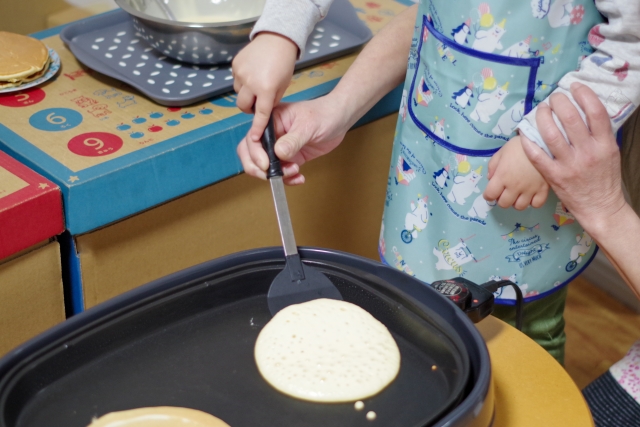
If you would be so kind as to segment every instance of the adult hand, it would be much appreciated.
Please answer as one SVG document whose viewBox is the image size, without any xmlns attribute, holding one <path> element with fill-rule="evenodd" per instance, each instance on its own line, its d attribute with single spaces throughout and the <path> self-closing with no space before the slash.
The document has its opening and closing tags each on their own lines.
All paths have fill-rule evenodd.
<svg viewBox="0 0 640 427">
<path fill-rule="evenodd" d="M 306 162 L 329 152 L 339 145 L 349 128 L 349 124 L 336 106 L 335 101 L 330 100 L 330 95 L 310 101 L 286 104 L 281 104 L 273 110 L 274 123 L 276 134 L 279 138 L 275 145 L 275 151 L 283 166 L 284 182 L 289 185 L 296 185 L 303 184 L 305 180 L 304 176 L 300 173 L 300 167 Z M 247 136 L 238 144 L 237 152 L 246 173 L 257 178 L 266 179 L 266 171 L 269 163 L 268 157 L 259 140 L 255 141 Z"/>
<path fill-rule="evenodd" d="M 298 46 L 287 38 L 278 34 L 265 32 L 259 34 L 242 50 L 237 54 L 232 63 L 232 70 L 234 78 L 234 89 L 238 95 L 236 104 L 240 110 L 248 114 L 255 113 L 249 136 L 253 141 L 259 141 L 261 136 L 265 129 L 272 110 L 281 99 L 291 80 L 298 53 Z"/>
<path fill-rule="evenodd" d="M 583 121 L 578 111 L 565 95 L 553 94 L 550 99 L 550 107 L 543 103 L 539 104 L 536 119 L 542 136 L 554 158 L 550 158 L 544 151 L 531 141 L 522 140 L 524 150 L 530 161 L 540 172 L 566 207 L 576 218 L 589 234 L 593 236 L 627 206 L 622 190 L 620 162 L 620 153 L 612 131 L 607 111 L 595 93 L 589 87 L 575 82 L 571 87 L 571 92 L 574 98 L 586 115 L 587 126 Z M 551 112 L 555 113 L 565 130 L 570 143 L 566 141 L 556 125 Z"/>
</svg>

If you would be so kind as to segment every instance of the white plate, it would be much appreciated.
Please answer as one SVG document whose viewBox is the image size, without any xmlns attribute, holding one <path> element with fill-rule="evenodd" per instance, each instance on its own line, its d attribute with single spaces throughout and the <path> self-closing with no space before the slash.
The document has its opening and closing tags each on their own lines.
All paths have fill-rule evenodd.
<svg viewBox="0 0 640 427">
<path fill-rule="evenodd" d="M 27 83 L 20 85 L 16 87 L 11 87 L 3 89 L 0 89 L 0 94 L 18 91 L 33 87 L 43 83 L 53 77 L 57 73 L 60 68 L 60 59 L 58 55 L 52 48 L 48 48 L 51 60 L 49 68 L 45 74 L 41 77 L 37 79 Z"/>
</svg>

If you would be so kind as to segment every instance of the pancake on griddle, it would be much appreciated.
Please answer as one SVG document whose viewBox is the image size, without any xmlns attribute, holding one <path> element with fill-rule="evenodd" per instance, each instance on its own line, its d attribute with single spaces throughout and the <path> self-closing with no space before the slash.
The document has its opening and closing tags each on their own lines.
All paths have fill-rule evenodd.
<svg viewBox="0 0 640 427">
<path fill-rule="evenodd" d="M 173 407 L 148 407 L 109 413 L 93 421 L 89 427 L 231 427 L 218 418 L 204 412 L 189 408 Z"/>
<path fill-rule="evenodd" d="M 0 89 L 11 87 L 15 87 L 27 82 L 32 81 L 42 76 L 46 71 L 50 63 L 49 51 L 45 45 L 40 41 L 30 37 L 8 32 L 0 31 Z"/>
</svg>

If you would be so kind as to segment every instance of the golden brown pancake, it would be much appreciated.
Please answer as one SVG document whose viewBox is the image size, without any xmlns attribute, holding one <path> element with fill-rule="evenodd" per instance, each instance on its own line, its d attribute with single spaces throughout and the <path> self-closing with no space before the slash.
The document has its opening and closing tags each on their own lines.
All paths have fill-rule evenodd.
<svg viewBox="0 0 640 427">
<path fill-rule="evenodd" d="M 221 420 L 211 415 L 204 412 L 188 408 L 170 407 L 150 407 L 109 413 L 93 421 L 88 427 L 231 427 Z"/>
<path fill-rule="evenodd" d="M 47 73 L 47 72 L 51 63 L 50 57 L 44 67 L 41 71 L 40 71 L 32 75 L 25 78 L 21 81 L 15 83 L 7 82 L 0 81 L 0 90 L 5 88 L 21 86 L 21 85 L 38 79 Z"/>
<path fill-rule="evenodd" d="M 42 71 L 47 66 L 49 59 L 49 55 L 47 47 L 40 41 L 30 37 L 8 32 L 0 31 L 0 84 L 13 83 L 21 83 L 26 79 Z"/>
</svg>

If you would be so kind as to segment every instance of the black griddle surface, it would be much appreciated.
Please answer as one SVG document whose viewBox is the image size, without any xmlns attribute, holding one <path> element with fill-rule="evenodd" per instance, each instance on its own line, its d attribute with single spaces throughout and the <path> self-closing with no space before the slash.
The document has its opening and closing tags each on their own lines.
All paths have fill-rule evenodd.
<svg viewBox="0 0 640 427">
<path fill-rule="evenodd" d="M 274 390 L 260 376 L 253 357 L 254 344 L 261 329 L 271 318 L 267 304 L 266 294 L 269 284 L 282 266 L 262 265 L 230 272 L 187 284 L 104 320 L 42 354 L 35 360 L 15 373 L 10 393 L 1 397 L 5 408 L 5 425 L 13 427 L 85 427 L 96 417 L 109 412 L 151 406 L 176 406 L 198 409 L 215 415 L 234 427 L 277 426 L 424 426 L 436 419 L 459 400 L 466 383 L 466 359 L 459 354 L 459 345 L 425 317 L 382 288 L 370 287 L 341 270 L 325 265 L 316 267 L 325 271 L 340 290 L 345 300 L 358 304 L 370 312 L 390 329 L 401 351 L 401 368 L 398 378 L 383 392 L 365 401 L 365 411 L 356 411 L 352 404 L 317 404 L 293 399 Z M 373 423 L 365 419 L 366 411 L 375 411 L 378 417 Z"/>
</svg>

